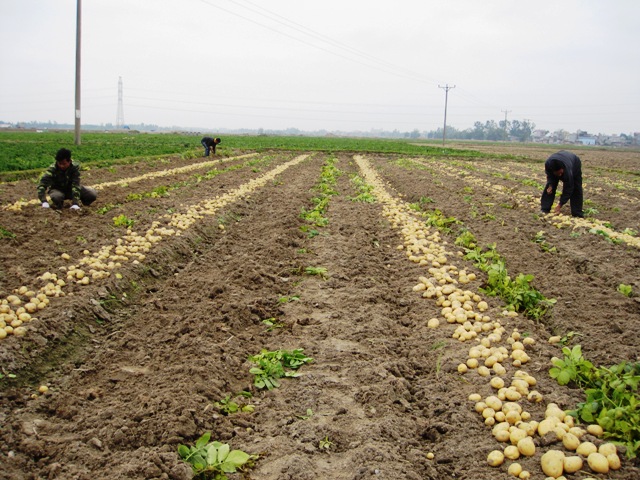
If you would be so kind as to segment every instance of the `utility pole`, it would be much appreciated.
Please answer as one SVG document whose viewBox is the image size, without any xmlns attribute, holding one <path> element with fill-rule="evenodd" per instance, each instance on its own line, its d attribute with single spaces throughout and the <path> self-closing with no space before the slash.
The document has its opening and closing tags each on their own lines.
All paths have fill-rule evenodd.
<svg viewBox="0 0 640 480">
<path fill-rule="evenodd" d="M 123 101 L 123 88 L 122 77 L 119 77 L 118 88 L 118 104 L 117 111 L 116 128 L 121 130 L 124 126 L 124 122 Z"/>
<path fill-rule="evenodd" d="M 505 113 L 504 127 L 503 128 L 504 132 L 503 136 L 503 140 L 506 141 L 507 137 L 507 114 L 511 112 L 510 110 L 502 110 L 501 112 Z"/>
<path fill-rule="evenodd" d="M 75 145 L 81 145 L 81 0 L 77 0 L 76 40 L 76 62 L 75 95 Z"/>
<path fill-rule="evenodd" d="M 448 95 L 448 91 L 456 87 L 455 85 L 451 87 L 447 84 L 443 87 L 439 85 L 437 86 L 445 90 L 445 104 L 444 117 L 443 138 L 443 146 L 445 145 L 446 133 L 446 125 L 447 111 Z"/>
</svg>

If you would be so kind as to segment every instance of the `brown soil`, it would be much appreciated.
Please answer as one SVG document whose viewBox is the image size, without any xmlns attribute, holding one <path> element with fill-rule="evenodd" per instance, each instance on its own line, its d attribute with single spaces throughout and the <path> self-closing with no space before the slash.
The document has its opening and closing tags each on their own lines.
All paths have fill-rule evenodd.
<svg viewBox="0 0 640 480">
<path fill-rule="evenodd" d="M 361 174 L 350 153 L 337 154 L 338 180 L 326 214 L 330 222 L 315 237 L 302 232 L 301 209 L 310 209 L 326 156 L 316 152 L 248 195 L 199 220 L 195 226 L 156 245 L 141 264 L 124 263 L 117 276 L 85 286 L 70 285 L 29 323 L 26 336 L 0 339 L 0 364 L 5 377 L 0 382 L 0 479 L 189 479 L 192 471 L 177 456 L 178 444 L 192 445 L 205 431 L 213 438 L 260 457 L 246 479 L 507 479 L 506 466 L 490 468 L 485 459 L 491 450 L 503 448 L 467 399 L 470 393 L 492 394 L 486 380 L 473 372 L 460 376 L 456 366 L 467 359 L 470 345 L 451 338 L 454 327 L 443 321 L 438 329 L 426 328 L 428 319 L 440 316 L 440 308 L 411 289 L 427 271 L 397 248 L 404 239 L 383 215 L 380 203 L 355 202 L 351 175 Z M 523 368 L 536 377 L 544 403 L 522 405 L 540 420 L 549 401 L 568 409 L 583 399 L 579 390 L 558 386 L 547 374 L 552 356 L 560 355 L 560 347 L 546 343 L 549 336 L 575 332 L 571 344 L 581 344 L 586 357 L 598 365 L 639 360 L 640 303 L 615 291 L 622 282 L 639 292 L 640 249 L 580 230 L 558 229 L 535 211 L 467 182 L 467 178 L 442 175 L 448 165 L 418 158 L 427 168 L 412 168 L 392 156 L 367 155 L 391 194 L 410 204 L 430 197 L 425 209 L 437 208 L 463 222 L 483 246 L 495 241 L 510 273 L 534 274 L 534 287 L 558 303 L 543 321 L 501 317 L 501 299 L 487 297 L 490 315 L 503 323 L 509 333 L 516 327 L 538 341 L 527 350 L 532 360 Z M 22 285 L 38 290 L 38 276 L 70 263 L 59 256 L 67 252 L 73 260 L 117 242 L 125 233 L 111 219 L 121 214 L 135 221 L 134 230 L 144 233 L 153 221 L 206 199 L 226 194 L 297 156 L 289 153 L 260 154 L 252 160 L 224 158 L 218 175 L 202 177 L 210 168 L 103 189 L 96 204 L 77 213 L 48 211 L 30 204 L 18 212 L 0 211 L 0 225 L 16 237 L 1 239 L 0 295 L 4 298 Z M 638 229 L 640 153 L 610 156 L 596 152 L 585 157 L 586 196 L 616 229 Z M 253 387 L 248 357 L 261 351 L 300 348 L 315 361 L 300 368 L 299 378 L 283 379 L 280 387 L 266 392 Z M 93 185 L 200 162 L 201 160 L 167 162 L 153 161 L 85 172 L 84 184 Z M 472 176 L 537 195 L 536 189 L 490 174 L 496 168 L 510 168 L 520 176 L 532 162 L 497 162 L 490 155 L 474 162 Z M 212 404 L 244 390 L 251 391 L 255 412 L 223 415 Z M 0 185 L 0 206 L 35 197 L 34 182 L 25 181 Z M 543 478 L 538 457 L 548 446 L 538 437 L 538 454 L 519 461 L 536 478 Z M 606 478 L 630 480 L 640 478 L 639 466 L 623 458 L 623 467 Z M 485 275 L 460 257 L 450 261 L 479 277 L 465 288 L 478 293 Z M 143 194 L 163 185 L 177 186 L 166 196 L 125 200 L 130 193 Z M 545 252 L 532 240 L 540 230 L 557 253 Z M 327 278 L 304 273 L 308 266 L 327 268 Z M 269 330 L 262 320 L 274 317 L 282 326 Z M 587 467 L 569 478 L 594 476 Z M 547 153 L 529 154 L 540 166 Z M 453 253 L 455 236 L 442 235 Z M 98 210 L 108 204 L 120 205 L 103 215 Z M 43 383 L 51 388 L 45 395 L 36 391 Z M 329 448 L 319 447 L 324 438 L 331 442 Z M 624 190 L 612 185 L 624 180 Z M 533 176 L 542 183 L 542 171 Z"/>
</svg>

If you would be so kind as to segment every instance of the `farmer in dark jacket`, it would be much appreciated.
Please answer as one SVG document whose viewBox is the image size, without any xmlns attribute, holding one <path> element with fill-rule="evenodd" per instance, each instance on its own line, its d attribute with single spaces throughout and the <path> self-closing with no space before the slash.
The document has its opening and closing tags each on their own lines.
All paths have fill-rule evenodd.
<svg viewBox="0 0 640 480">
<path fill-rule="evenodd" d="M 583 208 L 583 195 L 581 162 L 580 158 L 571 152 L 562 150 L 552 155 L 545 161 L 545 170 L 547 177 L 547 182 L 541 197 L 541 210 L 545 213 L 550 213 L 555 197 L 559 181 L 563 181 L 563 187 L 561 196 L 558 203 L 554 209 L 554 213 L 560 213 L 563 205 L 570 201 L 571 215 L 575 217 L 584 217 Z"/>
<path fill-rule="evenodd" d="M 71 200 L 72 204 L 70 208 L 73 210 L 80 210 L 80 202 L 84 205 L 89 205 L 95 201 L 97 197 L 97 193 L 95 189 L 86 187 L 80 185 L 80 165 L 72 162 L 70 150 L 63 148 L 56 153 L 56 163 L 47 168 L 41 177 L 37 189 L 38 197 L 44 208 L 50 207 L 47 197 L 47 192 L 55 209 L 62 209 L 65 198 Z"/>
<path fill-rule="evenodd" d="M 202 138 L 201 143 L 205 149 L 204 154 L 205 157 L 209 156 L 210 152 L 211 149 L 213 153 L 214 156 L 216 152 L 216 145 L 220 143 L 222 139 L 218 138 L 216 138 L 206 137 Z"/>
</svg>

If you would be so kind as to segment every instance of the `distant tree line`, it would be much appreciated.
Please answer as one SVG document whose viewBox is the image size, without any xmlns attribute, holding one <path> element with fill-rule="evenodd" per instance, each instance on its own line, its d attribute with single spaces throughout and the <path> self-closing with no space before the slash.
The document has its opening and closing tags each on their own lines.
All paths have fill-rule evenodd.
<svg viewBox="0 0 640 480">
<path fill-rule="evenodd" d="M 239 128 L 234 129 L 220 128 L 215 129 L 216 133 L 229 134 L 265 135 L 310 136 L 353 136 L 383 138 L 401 138 L 416 139 L 420 138 L 443 139 L 443 131 L 441 127 L 432 131 L 420 131 L 416 129 L 409 131 L 373 129 L 369 131 L 340 131 L 323 129 L 312 131 L 307 131 L 292 127 L 285 129 L 259 129 Z M 500 121 L 488 120 L 484 124 L 479 121 L 475 122 L 473 128 L 468 128 L 463 130 L 447 125 L 446 132 L 446 139 L 501 141 L 515 141 L 526 142 L 531 140 L 535 124 L 527 120 Z M 131 124 L 126 127 L 138 131 L 210 131 L 206 128 L 196 128 L 168 127 L 141 123 L 143 124 Z M 65 123 L 32 121 L 28 122 L 19 122 L 16 126 L 20 128 L 33 129 L 73 129 L 74 125 Z M 96 125 L 81 125 L 84 130 L 112 130 L 116 127 L 110 123 Z M 5 123 L 0 120 L 0 124 Z"/>
<path fill-rule="evenodd" d="M 476 140 L 499 141 L 515 141 L 526 142 L 532 139 L 532 133 L 535 128 L 535 124 L 527 120 L 519 121 L 520 120 L 494 122 L 494 120 L 488 120 L 484 124 L 479 121 L 475 122 L 473 128 L 469 128 L 464 130 L 459 130 L 454 127 L 447 126 L 446 131 L 446 139 Z M 443 129 L 439 128 L 434 131 L 426 132 L 424 136 L 427 138 L 436 139 L 443 138 Z M 409 135 L 413 136 L 416 130 Z"/>
</svg>

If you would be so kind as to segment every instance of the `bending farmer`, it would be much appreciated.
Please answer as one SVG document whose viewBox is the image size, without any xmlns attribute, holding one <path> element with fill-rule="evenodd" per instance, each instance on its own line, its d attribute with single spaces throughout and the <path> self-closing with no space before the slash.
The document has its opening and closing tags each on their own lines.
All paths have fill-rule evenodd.
<svg viewBox="0 0 640 480">
<path fill-rule="evenodd" d="M 63 148 L 56 153 L 56 162 L 48 168 L 41 176 L 37 189 L 38 197 L 44 208 L 50 207 L 47 197 L 47 192 L 55 209 L 62 209 L 65 198 L 71 200 L 72 204 L 70 208 L 73 210 L 81 209 L 79 203 L 85 205 L 89 205 L 95 201 L 97 197 L 97 193 L 95 189 L 86 187 L 80 185 L 80 165 L 72 162 L 70 150 Z"/>
<path fill-rule="evenodd" d="M 555 197 L 559 181 L 563 181 L 563 188 L 559 201 L 554 210 L 554 213 L 560 213 L 562 206 L 570 201 L 571 215 L 575 217 L 584 217 L 583 208 L 583 195 L 581 162 L 580 158 L 571 152 L 562 150 L 552 155 L 545 161 L 545 170 L 547 177 L 547 182 L 541 197 L 541 211 L 545 213 L 550 213 Z"/>
<path fill-rule="evenodd" d="M 216 152 L 216 145 L 222 142 L 220 138 L 203 137 L 205 138 L 202 138 L 201 143 L 205 149 L 204 154 L 205 157 L 209 156 L 210 150 L 212 150 L 214 156 Z"/>
</svg>

